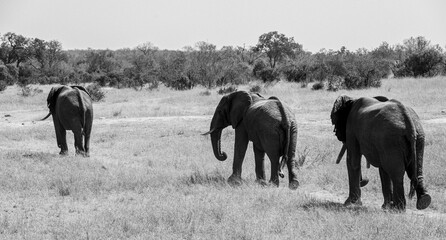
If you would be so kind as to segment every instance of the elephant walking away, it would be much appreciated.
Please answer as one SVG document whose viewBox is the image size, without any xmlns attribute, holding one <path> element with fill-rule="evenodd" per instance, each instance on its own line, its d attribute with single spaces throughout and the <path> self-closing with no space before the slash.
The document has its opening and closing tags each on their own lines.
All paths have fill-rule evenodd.
<svg viewBox="0 0 446 240">
<path fill-rule="evenodd" d="M 271 175 L 270 182 L 279 187 L 279 175 L 283 177 L 281 170 L 286 164 L 289 175 L 289 189 L 296 189 L 299 185 L 296 174 L 296 168 L 295 153 L 297 138 L 297 124 L 293 113 L 278 98 L 274 97 L 266 99 L 259 94 L 253 94 L 243 91 L 237 91 L 222 98 L 215 111 L 210 126 L 210 130 L 203 135 L 210 134 L 214 155 L 218 160 L 223 161 L 227 159 L 226 153 L 221 151 L 221 138 L 222 130 L 230 125 L 235 129 L 234 159 L 233 164 L 233 172 L 227 181 L 232 185 L 237 185 L 241 184 L 242 165 L 249 141 L 253 141 L 253 147 L 255 159 L 255 163 L 256 181 L 262 184 L 266 184 L 264 165 L 265 152 L 271 162 Z"/>
<path fill-rule="evenodd" d="M 47 119 L 52 114 L 56 135 L 57 145 L 61 149 L 60 154 L 65 156 L 68 152 L 68 149 L 66 139 L 66 130 L 72 130 L 74 135 L 76 154 L 80 154 L 86 157 L 89 157 L 90 134 L 91 134 L 93 119 L 93 111 L 92 100 L 87 90 L 81 86 L 67 86 L 63 85 L 54 87 L 51 89 L 47 99 L 47 105 L 49 109 L 48 115 L 41 120 Z M 82 143 L 84 139 L 85 144 Z"/>
<path fill-rule="evenodd" d="M 409 197 L 417 196 L 416 209 L 425 209 L 430 205 L 431 199 L 424 185 L 423 176 L 423 159 L 425 135 L 419 117 L 412 108 L 405 106 L 397 100 L 389 100 L 384 97 L 369 98 L 365 97 L 356 99 L 343 95 L 336 99 L 331 114 L 332 123 L 335 127 L 334 131 L 339 141 L 343 142 L 343 148 L 338 158 L 339 162 L 342 151 L 347 150 L 347 167 L 349 182 L 349 195 L 344 205 L 361 204 L 361 192 L 360 188 L 361 174 L 361 155 L 365 156 L 368 163 L 379 169 L 384 200 L 383 209 L 405 210 L 406 204 L 404 193 L 404 176 L 406 172 L 411 181 Z"/>
</svg>

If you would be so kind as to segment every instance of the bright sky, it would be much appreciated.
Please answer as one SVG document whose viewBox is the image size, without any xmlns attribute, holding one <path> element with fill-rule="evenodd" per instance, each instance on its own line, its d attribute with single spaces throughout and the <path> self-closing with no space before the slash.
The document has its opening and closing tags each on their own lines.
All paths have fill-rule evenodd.
<svg viewBox="0 0 446 240">
<path fill-rule="evenodd" d="M 272 31 L 277 31 L 295 39 L 306 51 L 316 52 L 323 48 L 338 50 L 343 45 L 352 51 L 362 47 L 371 50 L 385 41 L 392 45 L 398 44 L 410 37 L 422 36 L 445 49 L 446 43 L 446 0 L 440 0 L 0 0 L 0 36 L 10 31 L 28 37 L 46 40 L 56 40 L 62 43 L 63 49 L 106 49 L 133 48 L 140 44 L 148 42 L 161 49 L 177 50 L 187 46 L 193 46 L 200 41 L 211 43 L 220 48 L 224 46 L 255 46 L 260 35 Z"/>
</svg>

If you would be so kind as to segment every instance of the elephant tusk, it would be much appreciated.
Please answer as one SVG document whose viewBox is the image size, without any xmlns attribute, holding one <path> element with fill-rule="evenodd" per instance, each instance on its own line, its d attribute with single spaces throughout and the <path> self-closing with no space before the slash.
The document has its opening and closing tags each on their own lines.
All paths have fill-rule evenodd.
<svg viewBox="0 0 446 240">
<path fill-rule="evenodd" d="M 346 149 L 346 145 L 344 143 L 343 145 L 336 161 L 336 164 L 339 164 L 342 158 L 345 153 Z"/>
<path fill-rule="evenodd" d="M 49 112 L 48 115 L 41 119 L 40 121 L 43 121 L 47 119 L 51 114 L 51 112 Z"/>
<path fill-rule="evenodd" d="M 212 129 L 205 133 L 201 134 L 202 135 L 209 135 L 210 134 L 216 130 L 216 128 L 212 128 Z"/>
</svg>

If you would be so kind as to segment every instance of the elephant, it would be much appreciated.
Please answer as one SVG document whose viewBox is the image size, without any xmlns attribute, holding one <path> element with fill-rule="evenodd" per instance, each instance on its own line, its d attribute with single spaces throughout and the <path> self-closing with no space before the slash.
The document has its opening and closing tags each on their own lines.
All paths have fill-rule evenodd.
<svg viewBox="0 0 446 240">
<path fill-rule="evenodd" d="M 70 86 L 62 85 L 53 87 L 50 91 L 47 98 L 47 105 L 49 109 L 48 115 L 41 120 L 43 121 L 52 115 L 56 134 L 57 144 L 61 150 L 59 154 L 64 155 L 68 154 L 68 149 L 66 139 L 66 130 L 72 130 L 74 135 L 76 154 L 80 154 L 86 157 L 89 157 L 90 141 L 93 119 L 93 109 L 91 96 L 85 88 L 81 86 Z M 83 136 L 85 139 L 85 143 L 83 146 Z"/>
<path fill-rule="evenodd" d="M 361 192 L 360 188 L 361 176 L 361 155 L 365 157 L 368 164 L 378 168 L 380 176 L 384 201 L 382 208 L 405 212 L 406 204 L 404 193 L 404 177 L 405 171 L 411 181 L 410 186 L 409 199 L 417 194 L 416 208 L 420 210 L 427 208 L 431 202 L 431 198 L 424 185 L 423 170 L 423 161 L 425 134 L 418 116 L 412 108 L 405 106 L 397 100 L 380 96 L 375 98 L 363 97 L 356 99 L 341 94 L 335 101 L 331 113 L 331 119 L 337 139 L 343 143 L 337 163 L 347 149 L 347 167 L 349 183 L 349 195 L 343 205 L 361 205 Z"/>
<path fill-rule="evenodd" d="M 242 169 L 242 165 L 249 141 L 253 143 L 255 162 L 256 181 L 262 185 L 268 185 L 265 179 L 264 159 L 266 153 L 271 162 L 271 172 L 270 183 L 279 187 L 279 175 L 283 178 L 282 168 L 286 165 L 288 169 L 289 179 L 289 189 L 296 189 L 299 185 L 296 173 L 297 165 L 295 159 L 295 154 L 297 139 L 297 124 L 293 113 L 277 97 L 273 97 L 266 99 L 258 93 L 249 93 L 245 91 L 237 91 L 223 97 L 217 106 L 210 125 L 210 130 L 202 135 L 210 134 L 213 153 L 218 160 L 223 161 L 227 159 L 227 154 L 221 151 L 221 138 L 222 130 L 230 125 L 235 129 L 235 139 L 234 150 L 233 171 L 232 175 L 228 178 L 228 183 L 233 186 L 239 185 L 243 182 L 241 177 Z"/>
</svg>

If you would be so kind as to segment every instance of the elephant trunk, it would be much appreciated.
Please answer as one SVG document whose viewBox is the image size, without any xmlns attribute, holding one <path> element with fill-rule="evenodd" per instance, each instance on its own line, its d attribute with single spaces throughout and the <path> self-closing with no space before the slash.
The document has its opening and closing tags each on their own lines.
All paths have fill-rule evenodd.
<svg viewBox="0 0 446 240">
<path fill-rule="evenodd" d="M 227 155 L 226 153 L 221 151 L 221 137 L 222 129 L 217 129 L 211 132 L 211 140 L 214 154 L 216 158 L 220 161 L 224 161 L 227 159 Z"/>
</svg>

